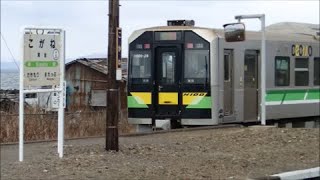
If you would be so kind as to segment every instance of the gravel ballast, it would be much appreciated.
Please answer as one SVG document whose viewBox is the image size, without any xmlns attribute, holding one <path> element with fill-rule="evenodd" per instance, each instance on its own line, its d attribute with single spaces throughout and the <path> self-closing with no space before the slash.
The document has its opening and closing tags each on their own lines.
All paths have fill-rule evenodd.
<svg viewBox="0 0 320 180">
<path fill-rule="evenodd" d="M 265 176 L 282 172 L 311 168 L 319 166 L 319 129 L 307 129 L 293 128 L 289 129 L 269 127 L 250 127 L 246 128 L 235 128 L 204 130 L 185 132 L 176 132 L 134 137 L 120 137 L 120 152 L 108 152 L 104 150 L 105 138 L 96 138 L 65 141 L 64 153 L 64 159 L 58 159 L 56 142 L 25 144 L 25 162 L 18 162 L 18 145 L 1 145 L 1 179 L 242 179 Z"/>
</svg>

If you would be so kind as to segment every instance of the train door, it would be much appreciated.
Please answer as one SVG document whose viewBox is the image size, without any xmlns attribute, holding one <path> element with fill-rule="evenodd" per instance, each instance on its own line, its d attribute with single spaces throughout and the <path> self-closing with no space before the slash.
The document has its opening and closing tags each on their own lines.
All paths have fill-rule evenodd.
<svg viewBox="0 0 320 180">
<path fill-rule="evenodd" d="M 258 112 L 258 51 L 254 50 L 247 50 L 245 51 L 244 64 L 244 106 L 243 104 L 244 110 L 244 120 L 247 121 L 255 121 L 257 120 Z"/>
<path fill-rule="evenodd" d="M 233 114 L 233 104 L 234 100 L 233 89 L 233 51 L 231 50 L 224 50 L 224 116 L 229 116 Z"/>
<path fill-rule="evenodd" d="M 178 73 L 181 55 L 178 47 L 172 46 L 174 47 L 156 47 L 156 55 L 155 59 L 156 63 L 155 70 L 155 76 L 154 99 L 153 104 L 155 108 L 155 114 L 156 118 L 173 118 L 179 115 L 179 106 L 181 103 L 179 89 L 180 73 Z"/>
</svg>

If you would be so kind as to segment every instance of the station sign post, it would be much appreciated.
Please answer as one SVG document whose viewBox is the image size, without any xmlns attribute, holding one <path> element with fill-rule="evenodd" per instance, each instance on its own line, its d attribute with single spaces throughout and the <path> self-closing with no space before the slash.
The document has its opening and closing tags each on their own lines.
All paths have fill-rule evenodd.
<svg viewBox="0 0 320 180">
<path fill-rule="evenodd" d="M 33 27 L 23 29 L 23 35 L 22 39 L 23 43 L 22 54 L 22 59 L 20 65 L 20 76 L 19 120 L 19 161 L 23 161 L 24 147 L 24 95 L 27 93 L 36 93 L 53 92 L 58 93 L 60 98 L 58 108 L 58 149 L 59 157 L 62 158 L 63 156 L 64 123 L 64 103 L 65 99 L 64 92 L 65 51 L 65 31 L 57 28 L 40 28 Z"/>
</svg>

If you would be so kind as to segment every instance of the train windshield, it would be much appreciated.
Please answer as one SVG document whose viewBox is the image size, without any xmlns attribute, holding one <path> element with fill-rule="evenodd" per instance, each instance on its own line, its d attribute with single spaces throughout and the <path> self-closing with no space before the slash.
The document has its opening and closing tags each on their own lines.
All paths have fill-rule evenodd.
<svg viewBox="0 0 320 180">
<path fill-rule="evenodd" d="M 149 83 L 151 76 L 151 51 L 131 51 L 130 56 L 131 65 L 130 66 L 131 74 L 131 78 L 133 83 Z"/>
<path fill-rule="evenodd" d="M 185 83 L 192 83 L 199 84 L 208 83 L 209 77 L 209 50 L 186 50 L 185 53 L 184 72 L 184 78 Z"/>
</svg>

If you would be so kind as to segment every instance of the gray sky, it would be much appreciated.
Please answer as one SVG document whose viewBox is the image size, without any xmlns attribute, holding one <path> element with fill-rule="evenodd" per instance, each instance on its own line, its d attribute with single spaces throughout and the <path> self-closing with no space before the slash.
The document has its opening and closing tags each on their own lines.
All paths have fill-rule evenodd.
<svg viewBox="0 0 320 180">
<path fill-rule="evenodd" d="M 130 0 L 120 1 L 120 25 L 123 30 L 123 57 L 127 57 L 127 43 L 129 35 L 136 29 L 152 26 L 166 25 L 166 20 L 171 19 L 194 19 L 197 26 L 217 28 L 222 28 L 222 25 L 229 22 L 234 22 L 234 16 L 241 14 L 266 14 L 266 26 L 278 22 L 301 22 L 319 24 L 319 1 L 169 1 L 171 0 L 163 1 L 156 0 L 142 1 Z M 108 22 L 108 1 L 17 1 L 1 0 L 1 32 L 8 44 L 15 58 L 19 61 L 21 53 L 20 35 L 22 27 L 31 25 L 36 26 L 55 26 L 64 28 L 66 31 L 66 59 L 72 59 L 89 55 L 106 56 L 107 52 Z M 1 62 L 14 62 L 1 37 Z M 260 26 L 260 21 L 256 20 L 245 20 L 246 28 L 253 30 L 259 30 Z"/>
</svg>

